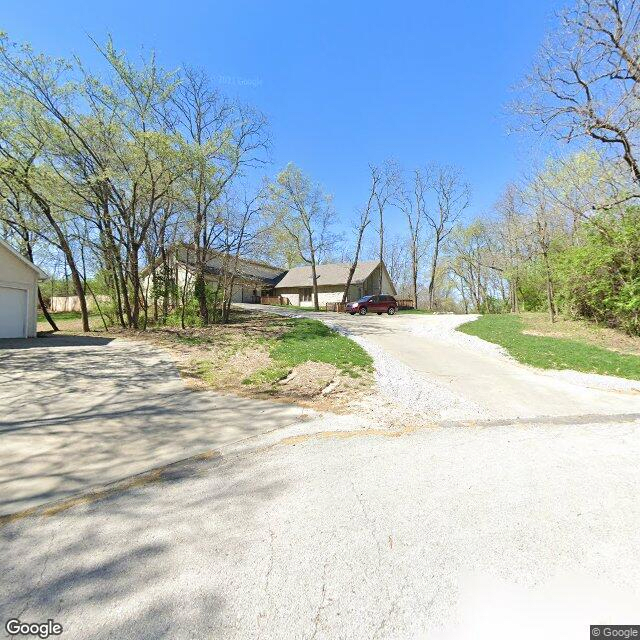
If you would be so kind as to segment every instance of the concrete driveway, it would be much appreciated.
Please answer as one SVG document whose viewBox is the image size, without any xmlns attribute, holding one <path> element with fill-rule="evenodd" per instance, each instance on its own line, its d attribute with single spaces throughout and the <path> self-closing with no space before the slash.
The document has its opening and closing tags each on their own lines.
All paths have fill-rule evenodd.
<svg viewBox="0 0 640 640">
<path fill-rule="evenodd" d="M 486 418 L 529 419 L 559 416 L 575 416 L 581 419 L 585 416 L 622 415 L 640 416 L 640 382 L 616 380 L 607 377 L 565 372 L 545 371 L 522 365 L 500 353 L 500 348 L 479 339 L 456 331 L 458 325 L 478 317 L 473 315 L 424 315 L 414 314 L 352 316 L 348 314 L 301 312 L 293 313 L 318 319 L 360 340 L 366 348 L 380 349 L 408 368 L 416 378 L 441 387 L 479 408 Z M 286 308 L 271 307 L 272 312 L 287 313 Z M 243 305 L 256 309 L 265 308 L 258 305 Z"/>
<path fill-rule="evenodd" d="M 144 343 L 95 337 L 51 337 L 30 340 L 0 341 L 0 484 L 0 515 L 11 513 L 148 470 L 153 467 L 216 448 L 225 443 L 259 434 L 300 420 L 305 412 L 298 407 L 188 390 L 167 354 Z"/>
</svg>

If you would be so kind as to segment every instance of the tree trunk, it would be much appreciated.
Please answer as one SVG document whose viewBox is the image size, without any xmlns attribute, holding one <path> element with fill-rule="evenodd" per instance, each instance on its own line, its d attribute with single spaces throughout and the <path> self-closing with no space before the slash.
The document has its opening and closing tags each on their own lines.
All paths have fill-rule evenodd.
<svg viewBox="0 0 640 640">
<path fill-rule="evenodd" d="M 358 263 L 362 240 L 364 232 L 368 223 L 362 225 L 359 229 L 355 252 L 353 261 L 350 267 L 346 284 L 342 299 L 342 303 L 346 303 L 348 298 L 349 291 L 354 274 Z"/>
<path fill-rule="evenodd" d="M 379 204 L 380 220 L 380 232 L 379 255 L 379 261 L 381 265 L 383 263 L 384 253 L 384 236 L 383 213 L 383 209 Z M 380 268 L 378 283 L 378 294 L 382 294 L 382 277 L 383 279 L 382 269 Z"/>
<path fill-rule="evenodd" d="M 546 285 L 547 297 L 549 312 L 550 319 L 553 324 L 556 319 L 556 313 L 554 301 L 554 294 L 552 278 L 551 274 L 551 270 L 548 258 L 548 253 L 545 251 L 543 254 L 545 264 L 546 278 Z"/>
<path fill-rule="evenodd" d="M 62 229 L 53 216 L 49 206 L 42 198 L 31 192 L 35 197 L 37 203 L 44 214 L 56 235 L 58 243 L 66 258 L 66 262 L 69 267 L 77 296 L 78 296 L 81 309 L 83 332 L 90 332 L 87 304 L 81 277 L 76 265 L 71 248 Z"/>
<path fill-rule="evenodd" d="M 512 313 L 519 313 L 519 305 L 517 292 L 518 286 L 518 278 L 516 274 L 511 280 L 509 284 L 510 284 L 511 301 L 511 309 Z"/>
<path fill-rule="evenodd" d="M 310 235 L 310 255 L 311 259 L 312 281 L 314 303 L 314 307 L 315 311 L 319 311 L 318 289 L 317 280 L 316 262 L 315 251 L 312 244 Z"/>
<path fill-rule="evenodd" d="M 44 316 L 48 323 L 54 331 L 59 331 L 59 330 L 55 322 L 49 313 L 44 302 L 44 299 L 40 287 L 38 287 L 37 290 L 39 304 Z"/>
<path fill-rule="evenodd" d="M 52 317 L 49 313 L 44 302 L 44 299 L 39 285 L 37 288 L 37 292 L 39 304 L 43 314 L 48 323 L 54 331 L 59 331 L 58 327 Z M 32 263 L 33 261 L 33 252 L 28 232 L 25 232 L 25 244 L 26 248 L 27 256 Z"/>
<path fill-rule="evenodd" d="M 428 306 L 429 310 L 433 310 L 433 306 L 436 274 L 437 265 L 439 250 L 439 241 L 436 237 L 436 242 L 434 247 L 434 251 L 432 259 L 430 279 L 428 289 Z"/>
<path fill-rule="evenodd" d="M 72 256 L 67 256 L 67 260 L 68 260 L 72 278 L 77 295 L 79 299 L 82 320 L 83 332 L 90 332 L 88 309 L 81 276 L 73 260 Z"/>
<path fill-rule="evenodd" d="M 141 289 L 140 284 L 138 264 L 138 252 L 140 248 L 136 243 L 131 248 L 129 263 L 130 273 L 133 291 L 133 305 L 131 315 L 131 326 L 136 329 L 139 327 Z"/>
<path fill-rule="evenodd" d="M 414 240 L 412 248 L 412 275 L 413 297 L 413 301 L 415 309 L 418 309 L 418 250 L 416 244 L 416 240 Z"/>
</svg>

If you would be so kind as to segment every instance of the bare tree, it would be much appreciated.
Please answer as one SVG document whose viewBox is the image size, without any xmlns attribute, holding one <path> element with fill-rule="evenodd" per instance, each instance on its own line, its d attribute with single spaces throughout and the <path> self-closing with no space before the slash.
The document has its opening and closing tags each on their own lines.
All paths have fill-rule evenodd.
<svg viewBox="0 0 640 640">
<path fill-rule="evenodd" d="M 520 192 L 516 184 L 508 184 L 495 206 L 496 211 L 500 217 L 500 222 L 496 229 L 496 234 L 505 267 L 505 271 L 509 286 L 509 305 L 512 313 L 519 313 L 518 290 L 520 278 L 521 264 L 524 260 L 523 237 L 525 230 Z"/>
<path fill-rule="evenodd" d="M 544 265 L 548 310 L 551 322 L 555 322 L 556 316 L 554 281 L 551 263 L 551 248 L 556 226 L 557 212 L 549 201 L 543 180 L 539 177 L 532 181 L 523 195 L 523 199 L 530 209 L 532 230 L 538 252 Z"/>
<path fill-rule="evenodd" d="M 517 111 L 533 120 L 534 126 L 550 131 L 558 139 L 570 141 L 585 135 L 598 142 L 615 157 L 620 157 L 629 169 L 636 186 L 635 194 L 628 194 L 629 199 L 640 192 L 640 138 L 638 126 L 640 119 L 640 2 L 636 0 L 579 0 L 572 8 L 559 15 L 560 28 L 549 37 L 542 50 L 539 61 L 528 78 L 529 93 L 517 106 Z"/>
<path fill-rule="evenodd" d="M 421 263 L 425 253 L 426 247 L 423 236 L 426 219 L 426 193 L 428 189 L 428 178 L 423 171 L 417 169 L 412 172 L 411 189 L 405 189 L 399 201 L 399 207 L 406 217 L 409 229 L 409 243 L 411 266 L 412 295 L 415 307 L 418 308 L 418 281 Z"/>
<path fill-rule="evenodd" d="M 401 184 L 399 167 L 394 162 L 389 160 L 384 162 L 381 167 L 370 165 L 371 181 L 376 185 L 373 191 L 375 204 L 378 214 L 379 248 L 378 257 L 381 264 L 384 259 L 384 251 L 385 225 L 384 214 L 387 209 L 397 198 Z M 383 273 L 379 268 L 378 293 L 382 293 Z"/>
<path fill-rule="evenodd" d="M 311 267 L 314 309 L 319 311 L 317 268 L 321 254 L 329 247 L 332 239 L 330 228 L 335 216 L 330 196 L 323 193 L 319 185 L 313 183 L 294 165 L 290 164 L 277 178 L 277 184 L 271 186 L 272 206 L 277 224 L 281 225 L 294 242 L 301 259 Z"/>
<path fill-rule="evenodd" d="M 371 181 L 369 194 L 366 205 L 360 212 L 360 216 L 356 228 L 356 243 L 352 262 L 349 271 L 345 288 L 342 299 L 343 303 L 347 301 L 349 291 L 358 262 L 360 253 L 362 246 L 362 242 L 365 231 L 371 221 L 371 214 L 376 198 L 380 177 L 377 171 L 371 170 Z"/>
<path fill-rule="evenodd" d="M 425 215 L 433 233 L 433 246 L 430 277 L 428 289 L 428 309 L 434 309 L 434 296 L 439 257 L 443 246 L 459 219 L 470 203 L 470 189 L 468 185 L 462 178 L 459 170 L 450 166 L 432 165 L 429 169 L 429 187 L 435 196 L 436 203 L 434 208 L 425 208 Z"/>
</svg>

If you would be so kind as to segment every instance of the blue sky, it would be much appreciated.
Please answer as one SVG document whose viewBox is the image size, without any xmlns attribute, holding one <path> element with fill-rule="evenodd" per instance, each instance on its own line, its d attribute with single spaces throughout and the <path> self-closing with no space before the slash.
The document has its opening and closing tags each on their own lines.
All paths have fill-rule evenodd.
<svg viewBox="0 0 640 640">
<path fill-rule="evenodd" d="M 87 35 L 103 41 L 110 32 L 118 47 L 136 56 L 142 48 L 156 51 L 162 64 L 172 69 L 185 63 L 206 69 L 222 89 L 260 108 L 268 115 L 273 141 L 271 175 L 292 160 L 333 194 L 338 214 L 345 220 L 366 197 L 368 163 L 394 157 L 407 169 L 434 161 L 459 165 L 473 187 L 472 216 L 487 211 L 507 181 L 514 179 L 530 160 L 529 142 L 507 133 L 508 121 L 505 107 L 513 97 L 510 89 L 522 79 L 554 17 L 555 0 L 412 2 L 329 2 L 205 1 L 178 2 L 110 0 L 106 2 L 3 0 L 1 28 L 14 40 L 30 42 L 36 49 L 55 55 L 77 54 L 88 60 L 97 59 Z"/>
</svg>

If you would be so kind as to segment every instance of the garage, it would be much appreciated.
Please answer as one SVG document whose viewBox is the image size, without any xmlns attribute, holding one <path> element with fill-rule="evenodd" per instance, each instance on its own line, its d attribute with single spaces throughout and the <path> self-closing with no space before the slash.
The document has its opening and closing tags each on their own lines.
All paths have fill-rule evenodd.
<svg viewBox="0 0 640 640">
<path fill-rule="evenodd" d="M 37 292 L 38 280 L 45 278 L 45 274 L 31 262 L 16 251 L 4 241 L 0 239 L 0 339 L 9 338 L 23 338 L 36 336 L 37 330 Z"/>
</svg>

